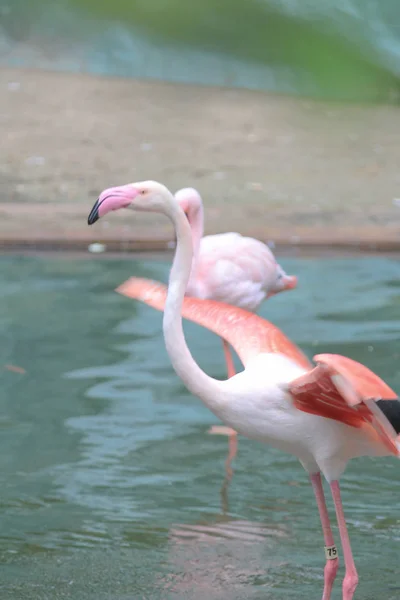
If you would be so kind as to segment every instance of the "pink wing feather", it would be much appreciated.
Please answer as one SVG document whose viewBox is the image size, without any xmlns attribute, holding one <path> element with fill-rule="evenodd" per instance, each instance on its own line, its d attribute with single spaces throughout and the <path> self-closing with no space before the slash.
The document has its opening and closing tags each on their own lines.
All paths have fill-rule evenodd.
<svg viewBox="0 0 400 600">
<path fill-rule="evenodd" d="M 261 353 L 280 353 L 284 354 L 305 369 L 309 369 L 313 366 L 298 347 L 293 343 L 273 324 L 254 314 L 228 304 L 211 300 L 205 300 L 185 296 L 182 312 L 183 317 L 208 329 L 227 341 L 235 350 L 244 365 L 253 357 Z M 158 310 L 163 312 L 168 288 L 162 283 L 146 279 L 132 277 L 118 287 L 116 291 L 124 296 L 138 300 Z"/>
<path fill-rule="evenodd" d="M 382 411 L 376 404 L 376 400 L 392 400 L 397 399 L 396 393 L 381 379 L 364 365 L 344 356 L 331 354 L 321 354 L 314 357 L 317 366 L 307 373 L 292 381 L 289 386 L 289 391 L 294 401 L 296 408 L 303 411 L 339 421 L 356 428 L 363 428 L 367 430 L 371 438 L 380 439 L 392 454 L 399 456 L 399 437 Z"/>
</svg>

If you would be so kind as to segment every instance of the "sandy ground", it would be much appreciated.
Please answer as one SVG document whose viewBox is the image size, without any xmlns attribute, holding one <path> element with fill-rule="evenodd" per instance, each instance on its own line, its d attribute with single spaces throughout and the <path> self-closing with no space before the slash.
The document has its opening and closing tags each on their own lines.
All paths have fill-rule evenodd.
<svg viewBox="0 0 400 600">
<path fill-rule="evenodd" d="M 86 217 L 99 192 L 106 187 L 146 178 L 162 181 L 173 190 L 189 185 L 199 189 L 206 205 L 207 233 L 234 230 L 282 245 L 292 244 L 353 245 L 363 248 L 392 249 L 400 248 L 400 180 L 400 110 L 390 106 L 375 107 L 321 103 L 247 91 L 54 73 L 41 71 L 3 68 L 0 72 L 0 190 L 0 246 L 23 244 L 39 247 L 52 246 L 83 248 L 93 241 L 106 242 L 110 249 L 131 248 L 162 248 L 172 237 L 171 227 L 161 218 L 113 214 L 89 229 Z"/>
</svg>

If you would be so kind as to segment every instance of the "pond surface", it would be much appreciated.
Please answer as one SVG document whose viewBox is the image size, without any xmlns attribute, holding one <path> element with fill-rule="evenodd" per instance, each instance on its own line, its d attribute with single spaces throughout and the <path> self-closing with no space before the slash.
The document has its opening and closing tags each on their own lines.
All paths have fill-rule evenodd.
<svg viewBox="0 0 400 600">
<path fill-rule="evenodd" d="M 190 395 L 173 373 L 163 345 L 160 313 L 113 293 L 114 288 L 131 274 L 167 280 L 168 263 L 143 260 L 1 257 L 0 264 L 2 283 L 0 294 L 1 359 L 0 418 L 0 595 L 3 600 L 128 600 L 168 598 L 217 600 L 320 598 L 322 590 L 323 541 L 311 487 L 297 459 L 241 437 L 230 488 L 223 488 L 227 438 L 205 434 L 216 418 L 195 398 Z M 299 288 L 264 303 L 261 313 L 279 326 L 310 356 L 321 351 L 344 353 L 366 364 L 400 390 L 400 265 L 396 259 L 362 258 L 281 260 L 285 269 L 299 276 Z M 398 560 L 400 549 L 400 465 L 395 458 L 353 460 L 342 480 L 344 503 L 360 578 L 357 599 L 399 599 Z M 207 372 L 221 379 L 226 371 L 219 339 L 190 323 L 184 327 L 194 355 Z M 339 580 L 333 598 L 341 598 Z"/>
</svg>

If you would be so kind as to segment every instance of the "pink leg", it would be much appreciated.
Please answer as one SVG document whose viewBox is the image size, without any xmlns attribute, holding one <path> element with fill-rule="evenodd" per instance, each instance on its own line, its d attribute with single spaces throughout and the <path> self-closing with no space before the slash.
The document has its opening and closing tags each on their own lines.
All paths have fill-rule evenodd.
<svg viewBox="0 0 400 600">
<path fill-rule="evenodd" d="M 344 515 L 339 485 L 338 481 L 333 481 L 330 485 L 336 511 L 337 519 L 341 540 L 345 565 L 345 576 L 343 582 L 343 600 L 352 600 L 358 583 L 358 576 L 353 557 L 347 528 Z"/>
<path fill-rule="evenodd" d="M 229 378 L 233 377 L 236 373 L 233 359 L 230 348 L 228 342 L 227 343 L 224 339 L 222 340 L 224 353 L 227 366 L 228 378 Z"/>
<path fill-rule="evenodd" d="M 237 433 L 232 430 L 232 432 L 229 436 L 229 449 L 228 454 L 225 465 L 228 480 L 230 480 L 232 476 L 232 469 L 231 465 L 237 453 Z M 233 359 L 231 351 L 228 343 L 223 339 L 223 348 L 227 366 L 228 378 L 233 377 L 236 373 Z"/>
<path fill-rule="evenodd" d="M 335 551 L 334 540 L 324 494 L 321 477 L 319 472 L 311 475 L 310 477 L 314 492 L 318 508 L 323 531 L 324 540 L 326 549 L 326 562 L 324 572 L 324 587 L 322 600 L 330 600 L 334 581 L 338 570 L 339 562 L 337 551 Z"/>
</svg>

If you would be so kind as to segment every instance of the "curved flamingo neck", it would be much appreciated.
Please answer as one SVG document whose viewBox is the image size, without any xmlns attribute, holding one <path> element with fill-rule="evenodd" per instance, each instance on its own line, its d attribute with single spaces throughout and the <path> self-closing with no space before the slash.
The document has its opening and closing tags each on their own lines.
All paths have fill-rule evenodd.
<svg viewBox="0 0 400 600">
<path fill-rule="evenodd" d="M 224 382 L 216 380 L 206 374 L 195 362 L 187 346 L 183 331 L 182 320 L 182 306 L 191 270 L 193 252 L 191 230 L 189 222 L 180 206 L 173 201 L 168 207 L 167 214 L 174 226 L 176 235 L 176 250 L 170 274 L 167 297 L 165 304 L 163 322 L 163 330 L 166 348 L 174 370 L 191 392 L 202 399 L 212 411 L 216 411 L 226 404 Z"/>
<path fill-rule="evenodd" d="M 190 282 L 195 282 L 197 271 L 201 240 L 204 233 L 204 212 L 202 200 L 199 195 L 193 195 L 188 203 L 187 212 L 187 218 L 191 228 L 192 241 L 193 247 L 193 259 L 191 267 Z"/>
<path fill-rule="evenodd" d="M 193 244 L 194 261 L 198 255 L 200 243 L 204 233 L 204 213 L 203 204 L 201 199 L 199 196 L 194 198 L 188 207 L 187 216 L 191 228 Z"/>
</svg>

